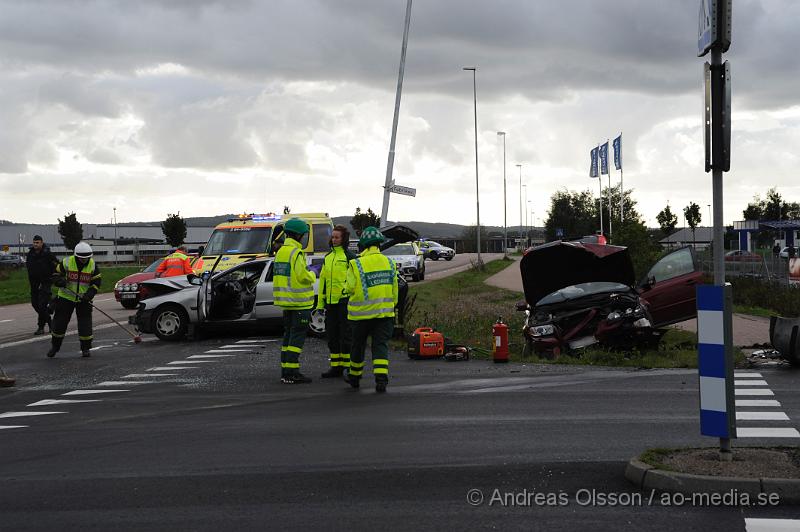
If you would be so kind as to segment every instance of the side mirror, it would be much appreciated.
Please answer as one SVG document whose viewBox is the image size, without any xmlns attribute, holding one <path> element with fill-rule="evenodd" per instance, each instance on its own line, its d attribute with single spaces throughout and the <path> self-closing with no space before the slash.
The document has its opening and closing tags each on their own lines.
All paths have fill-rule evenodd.
<svg viewBox="0 0 800 532">
<path fill-rule="evenodd" d="M 656 284 L 656 280 L 654 276 L 648 276 L 642 285 L 643 290 L 644 289 L 650 289 Z"/>
<path fill-rule="evenodd" d="M 518 311 L 524 311 L 529 310 L 529 306 L 526 301 L 520 301 L 515 304 L 515 310 Z"/>
<path fill-rule="evenodd" d="M 198 286 L 202 285 L 203 281 L 203 279 L 194 274 L 187 274 L 187 279 L 190 284 Z"/>
<path fill-rule="evenodd" d="M 198 249 L 198 256 L 202 256 L 204 252 L 205 248 L 206 247 L 201 245 Z"/>
</svg>

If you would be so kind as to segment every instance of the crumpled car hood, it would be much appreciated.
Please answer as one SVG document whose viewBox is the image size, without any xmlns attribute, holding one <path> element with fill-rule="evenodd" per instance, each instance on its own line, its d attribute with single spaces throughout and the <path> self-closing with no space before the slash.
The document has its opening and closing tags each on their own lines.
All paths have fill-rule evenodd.
<svg viewBox="0 0 800 532">
<path fill-rule="evenodd" d="M 190 283 L 185 275 L 177 276 L 161 278 L 157 278 L 145 281 L 141 283 L 152 287 L 160 288 L 161 292 L 182 290 L 186 288 L 193 287 L 197 288 L 197 286 Z"/>
<path fill-rule="evenodd" d="M 631 287 L 635 282 L 635 274 L 627 248 L 618 246 L 573 242 L 555 241 L 529 250 L 521 260 L 520 267 L 526 302 L 532 306 L 545 296 L 559 289 L 576 284 L 595 281 L 605 281 L 621 283 Z"/>
</svg>

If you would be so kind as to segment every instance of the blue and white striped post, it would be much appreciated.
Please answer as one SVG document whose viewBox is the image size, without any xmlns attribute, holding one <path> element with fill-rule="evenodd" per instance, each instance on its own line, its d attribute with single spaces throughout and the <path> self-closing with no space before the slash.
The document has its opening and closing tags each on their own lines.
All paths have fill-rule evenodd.
<svg viewBox="0 0 800 532">
<path fill-rule="evenodd" d="M 697 287 L 698 366 L 700 398 L 700 426 L 702 435 L 717 437 L 721 438 L 721 449 L 724 453 L 730 447 L 722 442 L 736 437 L 734 385 L 732 343 L 732 294 L 730 282 L 723 286 L 709 285 L 701 285 Z"/>
</svg>

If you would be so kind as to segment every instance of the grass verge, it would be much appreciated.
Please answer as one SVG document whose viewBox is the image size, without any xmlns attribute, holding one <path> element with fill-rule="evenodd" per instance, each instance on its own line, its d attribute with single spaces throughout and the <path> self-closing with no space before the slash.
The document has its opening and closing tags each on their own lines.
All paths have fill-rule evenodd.
<svg viewBox="0 0 800 532">
<path fill-rule="evenodd" d="M 26 303 L 30 301 L 30 286 L 28 280 L 26 269 L 22 268 L 11 271 L 0 270 L 0 305 L 4 305 Z M 105 293 L 112 292 L 116 282 L 126 276 L 141 271 L 141 266 L 130 266 L 106 267 L 101 265 L 102 281 L 100 293 Z"/>
<path fill-rule="evenodd" d="M 647 349 L 621 350 L 592 346 L 577 352 L 573 355 L 564 355 L 554 360 L 522 356 L 523 344 L 522 330 L 525 313 L 515 311 L 515 302 L 525 299 L 521 293 L 487 285 L 484 280 L 517 262 L 501 259 L 486 263 L 483 271 L 471 269 L 440 280 L 410 286 L 409 297 L 415 299 L 406 319 L 406 330 L 410 332 L 419 327 L 432 327 L 454 341 L 472 347 L 475 358 L 491 358 L 492 340 L 492 326 L 500 316 L 509 327 L 510 361 L 525 362 L 646 368 L 697 368 L 696 334 L 676 329 L 668 329 L 657 348 Z M 744 364 L 744 355 L 737 349 L 734 354 L 737 366 Z"/>
</svg>

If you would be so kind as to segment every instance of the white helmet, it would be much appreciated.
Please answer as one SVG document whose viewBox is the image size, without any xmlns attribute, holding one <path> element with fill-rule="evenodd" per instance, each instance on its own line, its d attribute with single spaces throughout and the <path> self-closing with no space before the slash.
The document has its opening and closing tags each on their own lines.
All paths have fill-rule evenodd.
<svg viewBox="0 0 800 532">
<path fill-rule="evenodd" d="M 79 258 L 87 259 L 92 257 L 93 253 L 92 249 L 88 243 L 82 241 L 77 244 L 74 250 L 74 257 Z"/>
</svg>

